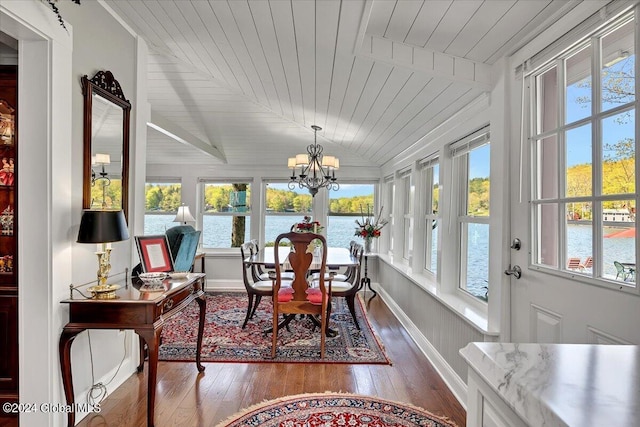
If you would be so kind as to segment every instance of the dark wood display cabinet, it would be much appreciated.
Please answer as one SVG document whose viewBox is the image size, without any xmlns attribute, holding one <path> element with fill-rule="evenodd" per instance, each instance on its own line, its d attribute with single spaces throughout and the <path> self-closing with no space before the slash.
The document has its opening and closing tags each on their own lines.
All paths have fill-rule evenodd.
<svg viewBox="0 0 640 427">
<path fill-rule="evenodd" d="M 18 308 L 17 257 L 17 170 L 18 165 L 17 152 L 17 111 L 17 66 L 0 66 L 0 259 L 0 403 L 17 402 L 18 398 Z M 18 425 L 17 415 L 8 415 L 0 410 L 0 425 Z"/>
</svg>

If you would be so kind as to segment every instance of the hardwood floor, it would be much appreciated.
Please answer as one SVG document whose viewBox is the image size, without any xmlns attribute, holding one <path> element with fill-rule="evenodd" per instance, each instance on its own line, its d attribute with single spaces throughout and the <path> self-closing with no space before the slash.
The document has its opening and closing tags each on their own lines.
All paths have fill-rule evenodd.
<svg viewBox="0 0 640 427">
<path fill-rule="evenodd" d="M 368 306 L 370 321 L 384 344 L 393 365 L 292 364 L 270 363 L 205 363 L 206 370 L 199 374 L 194 363 L 159 362 L 155 423 L 157 427 L 174 426 L 212 426 L 244 408 L 262 401 L 288 395 L 313 392 L 338 391 L 371 395 L 412 404 L 424 408 L 435 414 L 448 417 L 461 427 L 466 423 L 466 412 L 429 362 L 378 296 Z M 145 374 L 135 374 L 101 403 L 101 413 L 89 415 L 77 425 L 83 427 L 112 426 L 125 427 L 144 426 L 146 421 L 146 367 Z"/>
</svg>

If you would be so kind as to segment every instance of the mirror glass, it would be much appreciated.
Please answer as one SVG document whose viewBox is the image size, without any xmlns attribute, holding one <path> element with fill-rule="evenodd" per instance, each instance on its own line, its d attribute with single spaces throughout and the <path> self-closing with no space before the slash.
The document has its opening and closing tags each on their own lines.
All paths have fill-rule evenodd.
<svg viewBox="0 0 640 427">
<path fill-rule="evenodd" d="M 123 121 L 123 109 L 93 92 L 92 99 L 92 115 L 91 158 L 92 170 L 91 174 L 92 182 L 90 209 L 109 209 L 118 210 L 122 209 L 122 179 L 123 165 L 122 161 Z"/>
<path fill-rule="evenodd" d="M 128 167 L 130 104 L 124 95 L 118 82 L 109 71 L 100 71 L 90 80 L 87 76 L 81 77 L 84 97 L 84 155 L 83 209 L 123 210 L 126 218 L 128 211 Z"/>
</svg>

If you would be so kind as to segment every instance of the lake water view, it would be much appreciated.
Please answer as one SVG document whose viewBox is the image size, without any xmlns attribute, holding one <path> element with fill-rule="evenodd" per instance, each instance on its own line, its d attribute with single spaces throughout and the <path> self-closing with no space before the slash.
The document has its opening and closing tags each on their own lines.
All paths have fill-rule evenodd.
<svg viewBox="0 0 640 427">
<path fill-rule="evenodd" d="M 476 296 L 485 296 L 488 273 L 488 226 L 479 224 L 469 224 L 470 243 L 469 247 L 467 273 L 467 291 Z M 635 238 L 604 238 L 603 242 L 604 276 L 613 279 L 617 275 L 613 261 L 635 263 Z M 223 216 L 205 215 L 203 225 L 203 248 L 229 248 L 230 243 L 232 216 Z M 328 245 L 334 247 L 349 247 L 350 240 L 363 241 L 354 235 L 355 229 L 355 221 L 360 216 L 331 216 L 328 221 L 327 234 Z M 591 226 L 571 224 L 567 226 L 568 257 L 578 257 L 582 260 L 592 255 L 591 246 L 592 239 Z M 267 215 L 266 220 L 266 242 L 274 242 L 278 234 L 289 230 L 294 223 L 302 221 L 302 216 L 278 215 Z M 157 215 L 145 215 L 145 235 L 164 234 L 166 229 L 176 225 L 173 221 L 176 215 Z M 249 240 L 250 218 L 247 216 L 245 240 Z M 615 232 L 619 228 L 605 228 L 604 235 Z"/>
</svg>

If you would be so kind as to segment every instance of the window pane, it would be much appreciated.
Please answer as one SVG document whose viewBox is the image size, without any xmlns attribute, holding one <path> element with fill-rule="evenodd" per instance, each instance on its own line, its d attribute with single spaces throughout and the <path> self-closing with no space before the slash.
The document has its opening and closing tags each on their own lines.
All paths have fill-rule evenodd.
<svg viewBox="0 0 640 427">
<path fill-rule="evenodd" d="M 636 257 L 635 248 L 636 244 L 635 221 L 636 208 L 634 200 L 622 200 L 618 201 L 610 201 L 602 203 L 603 218 L 603 277 L 616 280 L 635 283 L 635 267 Z"/>
<path fill-rule="evenodd" d="M 622 194 L 635 192 L 635 118 L 634 109 L 603 119 L 602 124 L 603 143 L 602 146 L 603 151 L 602 156 L 603 161 L 602 168 L 602 194 Z"/>
<path fill-rule="evenodd" d="M 228 248 L 232 247 L 231 234 L 232 236 L 232 223 L 235 216 L 229 215 L 205 215 L 203 217 L 203 248 Z M 245 220 L 244 229 L 244 237 L 240 240 L 246 241 L 250 240 L 250 216 L 240 217 Z"/>
<path fill-rule="evenodd" d="M 276 239 L 279 234 L 289 232 L 294 224 L 304 221 L 304 215 L 301 216 L 297 215 L 277 215 L 267 215 L 265 218 L 265 246 L 273 246 Z"/>
<path fill-rule="evenodd" d="M 203 238 L 203 244 L 205 248 L 222 248 L 239 247 L 244 242 L 250 239 L 250 200 L 251 186 L 247 183 L 205 183 L 204 188 Z"/>
<path fill-rule="evenodd" d="M 571 197 L 590 196 L 592 193 L 592 161 L 591 124 L 570 130 L 566 132 L 566 196 Z"/>
<path fill-rule="evenodd" d="M 432 195 L 431 206 L 431 213 L 439 213 L 439 203 L 440 197 L 439 188 L 440 190 L 439 183 L 439 165 L 435 165 L 432 170 L 432 190 L 431 197 Z"/>
<path fill-rule="evenodd" d="M 567 216 L 566 235 L 566 253 L 567 261 L 565 265 L 567 270 L 581 273 L 590 274 L 592 271 L 592 267 L 587 267 L 589 257 L 592 257 L 592 228 L 591 221 L 587 221 L 580 219 L 576 220 L 575 217 L 580 211 L 576 205 L 583 205 L 570 203 L 566 205 Z"/>
<path fill-rule="evenodd" d="M 331 247 L 341 247 L 348 248 L 351 241 L 355 240 L 363 243 L 361 238 L 355 236 L 355 219 L 360 219 L 369 212 L 370 216 L 377 215 L 373 211 L 375 206 L 374 193 L 375 184 L 349 184 L 341 183 L 339 190 L 329 192 L 330 199 L 329 206 L 328 223 L 326 229 L 327 244 Z"/>
<path fill-rule="evenodd" d="M 250 184 L 242 183 L 207 183 L 204 188 L 204 210 L 208 213 L 220 213 L 225 212 L 234 213 L 238 212 L 245 213 L 250 213 Z"/>
<path fill-rule="evenodd" d="M 488 144 L 473 150 L 468 153 L 468 174 L 467 197 L 467 215 L 474 216 L 489 216 L 489 212 L 490 168 L 490 145 Z"/>
<path fill-rule="evenodd" d="M 602 39 L 602 61 L 601 84 L 602 112 L 620 105 L 634 101 L 635 97 L 635 72 L 634 21 L 631 21 L 609 34 Z"/>
<path fill-rule="evenodd" d="M 566 60 L 566 124 L 582 119 L 591 115 L 591 89 L 592 85 L 591 66 L 591 47 L 590 44 L 583 49 Z"/>
<path fill-rule="evenodd" d="M 390 251 L 394 251 L 394 237 L 393 232 L 395 225 L 396 218 L 393 215 L 393 208 L 394 210 L 393 202 L 395 199 L 395 182 L 390 182 L 387 188 L 388 192 L 388 196 L 389 216 L 390 221 L 387 226 L 389 230 L 389 247 Z"/>
<path fill-rule="evenodd" d="M 436 274 L 437 272 L 437 251 L 438 233 L 437 220 L 430 221 L 431 237 L 431 257 L 430 266 L 429 270 Z"/>
<path fill-rule="evenodd" d="M 536 77 L 537 91 L 537 95 L 540 100 L 537 110 L 538 119 L 537 128 L 537 133 L 541 133 L 557 128 L 558 109 L 557 94 L 558 94 L 557 67 L 553 68 Z"/>
<path fill-rule="evenodd" d="M 554 134 L 537 142 L 538 182 L 538 193 L 540 198 L 546 199 L 558 197 L 558 152 L 557 135 Z"/>
<path fill-rule="evenodd" d="M 284 183 L 266 183 L 266 209 L 267 213 L 274 212 L 309 213 L 312 211 L 312 196 L 305 190 L 297 189 L 293 190 L 289 189 L 288 184 Z"/>
<path fill-rule="evenodd" d="M 466 280 L 463 284 L 463 288 L 473 295 L 482 299 L 486 299 L 488 289 L 489 241 L 489 224 L 479 224 L 469 223 L 467 224 L 462 224 L 466 247 Z"/>
<path fill-rule="evenodd" d="M 173 222 L 174 217 L 175 218 L 178 208 L 181 204 L 181 184 L 173 182 L 171 183 L 146 183 L 145 188 L 145 202 L 144 235 L 164 234 L 167 229 L 178 224 Z"/>
<path fill-rule="evenodd" d="M 558 266 L 558 210 L 558 204 L 554 203 L 543 204 L 538 205 L 535 214 L 537 217 L 537 223 L 538 227 L 536 231 L 537 239 L 533 239 L 538 245 L 534 260 L 534 263 L 557 268 Z"/>
<path fill-rule="evenodd" d="M 164 214 L 150 213 L 146 212 L 144 219 L 144 235 L 152 235 L 165 234 L 167 229 L 177 225 L 178 224 L 173 222 L 176 215 L 174 214 Z"/>
</svg>

